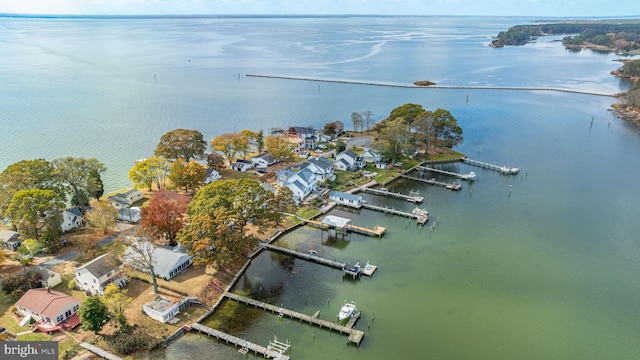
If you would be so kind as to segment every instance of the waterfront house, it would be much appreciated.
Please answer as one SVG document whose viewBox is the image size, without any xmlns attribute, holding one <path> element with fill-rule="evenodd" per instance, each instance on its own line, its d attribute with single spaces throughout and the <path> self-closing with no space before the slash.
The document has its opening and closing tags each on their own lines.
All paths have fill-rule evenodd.
<svg viewBox="0 0 640 360">
<path fill-rule="evenodd" d="M 168 322 L 173 323 L 172 319 L 179 313 L 181 308 L 191 301 L 195 301 L 198 299 L 194 297 L 187 297 L 181 300 L 177 299 L 170 299 L 164 296 L 156 296 L 153 300 L 143 305 L 143 312 L 150 317 L 163 323 L 167 323 Z"/>
<path fill-rule="evenodd" d="M 61 274 L 57 272 L 50 269 L 39 266 L 34 266 L 31 270 L 40 274 L 40 283 L 42 287 L 52 288 L 56 286 L 62 282 Z"/>
<path fill-rule="evenodd" d="M 337 155 L 334 164 L 335 169 L 345 171 L 354 171 L 362 169 L 366 166 L 364 159 L 352 150 L 345 150 Z"/>
<path fill-rule="evenodd" d="M 329 195 L 329 199 L 339 204 L 345 205 L 351 207 L 360 208 L 363 201 L 362 196 L 338 191 L 330 191 Z"/>
<path fill-rule="evenodd" d="M 300 154 L 304 152 L 308 149 L 316 149 L 318 141 L 318 135 L 316 130 L 312 128 L 308 127 L 289 127 L 288 131 L 284 135 L 289 142 L 295 144 L 295 150 L 296 154 Z"/>
<path fill-rule="evenodd" d="M 23 326 L 31 319 L 48 324 L 49 326 L 53 326 L 50 330 L 60 330 L 59 326 L 65 328 L 72 328 L 76 326 L 80 323 L 77 313 L 80 306 L 80 301 L 66 294 L 46 288 L 29 289 L 15 304 L 16 309 L 25 318 L 19 323 Z"/>
<path fill-rule="evenodd" d="M 103 295 L 104 289 L 108 284 L 113 283 L 120 287 L 126 284 L 127 278 L 122 267 L 115 264 L 115 260 L 111 254 L 108 253 L 98 257 L 81 267 L 75 270 L 75 274 L 76 286 L 88 295 Z"/>
<path fill-rule="evenodd" d="M 126 208 L 130 207 L 137 201 L 143 199 L 143 194 L 140 190 L 136 189 L 132 189 L 124 193 L 121 193 L 110 196 L 107 199 L 113 206 L 119 209 L 122 208 Z"/>
<path fill-rule="evenodd" d="M 193 257 L 187 254 L 185 248 L 180 245 L 173 247 L 156 245 L 142 238 L 131 238 L 131 245 L 126 249 L 123 257 L 123 261 L 131 265 L 135 268 L 140 271 L 146 272 L 146 270 L 138 266 L 139 259 L 143 256 L 139 253 L 151 254 L 153 261 L 154 273 L 159 277 L 168 280 L 172 278 L 187 268 L 192 265 L 192 261 Z"/>
<path fill-rule="evenodd" d="M 254 166 L 253 162 L 246 160 L 245 160 L 240 159 L 230 164 L 232 169 L 237 171 L 244 172 L 245 172 L 250 169 Z"/>
<path fill-rule="evenodd" d="M 304 167 L 298 171 L 294 171 L 291 169 L 284 169 L 278 172 L 276 182 L 278 186 L 289 188 L 292 192 L 296 201 L 300 201 L 312 193 L 316 189 L 317 181 L 317 177 L 309 167 Z"/>
<path fill-rule="evenodd" d="M 334 167 L 334 163 L 326 158 L 322 157 L 313 157 L 305 161 L 302 165 L 303 168 L 309 168 L 316 176 L 317 181 L 326 181 L 324 180 L 335 181 Z"/>
<path fill-rule="evenodd" d="M 22 244 L 19 240 L 19 233 L 11 230 L 6 230 L 2 229 L 4 230 L 0 230 L 0 241 L 5 248 L 14 251 Z"/>
<path fill-rule="evenodd" d="M 64 210 L 62 213 L 63 217 L 63 221 L 61 225 L 61 229 L 64 233 L 74 229 L 79 228 L 83 226 L 83 215 L 81 211 L 78 207 L 75 207 Z"/>
<path fill-rule="evenodd" d="M 275 164 L 278 162 L 276 158 L 270 153 L 266 152 L 264 153 L 252 158 L 251 162 L 252 161 L 255 167 L 264 168 Z"/>
<path fill-rule="evenodd" d="M 362 157 L 366 163 L 375 163 L 373 164 L 379 163 L 383 161 L 383 157 L 381 153 L 379 151 L 375 150 L 365 147 Z"/>
<path fill-rule="evenodd" d="M 118 220 L 119 220 L 131 223 L 136 223 L 140 221 L 141 215 L 141 209 L 138 207 L 131 207 L 129 208 L 119 208 L 118 211 Z"/>
</svg>

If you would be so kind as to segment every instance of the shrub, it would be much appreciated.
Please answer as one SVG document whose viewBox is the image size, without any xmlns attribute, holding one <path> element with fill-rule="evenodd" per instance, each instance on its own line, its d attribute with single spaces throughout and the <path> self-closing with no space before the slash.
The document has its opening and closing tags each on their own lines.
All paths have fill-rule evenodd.
<svg viewBox="0 0 640 360">
<path fill-rule="evenodd" d="M 40 273 L 32 271 L 26 273 L 22 273 L 7 277 L 3 281 L 2 285 L 2 289 L 4 293 L 14 297 L 20 296 L 28 290 L 32 288 L 38 288 L 42 287 L 40 283 L 41 277 Z"/>
<path fill-rule="evenodd" d="M 160 342 L 160 340 L 146 333 L 142 330 L 134 327 L 134 329 L 128 332 L 118 332 L 112 336 L 109 337 L 108 340 L 114 351 L 120 354 L 129 354 L 138 350 L 150 350 L 156 347 Z"/>
</svg>

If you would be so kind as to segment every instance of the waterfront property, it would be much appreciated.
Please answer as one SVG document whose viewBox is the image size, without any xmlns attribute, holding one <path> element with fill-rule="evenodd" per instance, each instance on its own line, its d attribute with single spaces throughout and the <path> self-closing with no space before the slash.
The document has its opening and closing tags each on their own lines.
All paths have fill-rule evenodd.
<svg viewBox="0 0 640 360">
<path fill-rule="evenodd" d="M 73 229 L 79 228 L 83 226 L 83 215 L 80 209 L 76 206 L 71 208 L 65 209 L 62 214 L 63 216 L 63 221 L 61 225 L 61 229 L 63 232 L 67 232 Z"/>
<path fill-rule="evenodd" d="M 354 171 L 362 169 L 366 166 L 366 162 L 365 162 L 363 157 L 351 150 L 345 150 L 337 155 L 334 164 L 335 169 L 345 171 Z"/>
<path fill-rule="evenodd" d="M 136 189 L 132 189 L 124 193 L 119 193 L 108 197 L 107 199 L 114 207 L 119 208 L 131 207 L 136 201 L 143 199 L 143 194 L 140 190 Z"/>
<path fill-rule="evenodd" d="M 308 196 L 316 189 L 317 183 L 317 178 L 315 173 L 309 167 L 305 167 L 297 171 L 290 169 L 284 169 L 278 172 L 276 182 L 277 185 L 289 188 L 292 192 L 296 201 L 300 201 Z"/>
<path fill-rule="evenodd" d="M 116 265 L 113 257 L 109 252 L 96 258 L 76 270 L 75 273 L 76 286 L 88 295 L 103 295 L 104 289 L 108 284 L 113 283 L 122 288 L 126 283 L 128 279 L 124 273 L 124 269 L 120 266 Z"/>
<path fill-rule="evenodd" d="M 80 323 L 78 315 L 76 314 L 80 306 L 80 301 L 66 294 L 46 288 L 29 289 L 15 304 L 17 310 L 24 318 L 19 324 L 23 326 L 31 319 L 36 320 L 36 326 L 40 325 L 43 330 L 57 331 L 63 329 L 68 329 L 73 328 Z"/>
<path fill-rule="evenodd" d="M 198 300 L 194 297 L 186 297 L 183 299 L 170 299 L 164 296 L 156 296 L 153 300 L 143 305 L 143 312 L 150 317 L 162 323 L 173 322 L 173 318 L 179 313 L 182 307 L 188 305 L 189 302 Z"/>
<path fill-rule="evenodd" d="M 363 202 L 362 196 L 333 190 L 329 194 L 329 199 L 337 203 L 338 204 L 347 206 L 359 209 Z"/>
<path fill-rule="evenodd" d="M 153 257 L 153 262 L 155 274 L 159 277 L 168 280 L 172 278 L 192 264 L 192 256 L 187 254 L 185 249 L 179 245 L 174 247 L 162 246 L 157 246 L 150 242 L 145 240 L 129 237 L 132 241 L 130 246 L 126 249 L 123 257 L 123 261 L 135 267 L 141 271 L 147 271 L 139 266 L 139 260 L 142 256 L 141 253 L 151 253 Z"/>
<path fill-rule="evenodd" d="M 276 164 L 278 161 L 272 154 L 268 152 L 265 152 L 261 154 L 252 158 L 251 160 L 253 163 L 255 167 L 261 168 L 265 168 L 272 165 Z"/>
</svg>

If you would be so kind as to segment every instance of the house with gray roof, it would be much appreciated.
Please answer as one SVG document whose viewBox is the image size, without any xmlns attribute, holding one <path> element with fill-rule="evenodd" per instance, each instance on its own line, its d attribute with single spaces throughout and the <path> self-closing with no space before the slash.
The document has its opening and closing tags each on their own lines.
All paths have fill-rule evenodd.
<svg viewBox="0 0 640 360">
<path fill-rule="evenodd" d="M 337 191 L 330 191 L 329 195 L 329 199 L 339 204 L 355 208 L 360 208 L 363 201 L 363 197 L 359 195 L 353 194 Z"/>
<path fill-rule="evenodd" d="M 366 164 L 363 157 L 359 156 L 358 154 L 351 150 L 345 150 L 337 155 L 334 163 L 335 169 L 345 171 L 355 171 L 365 168 Z"/>
<path fill-rule="evenodd" d="M 255 166 L 256 167 L 265 168 L 272 165 L 276 164 L 278 161 L 271 153 L 267 152 L 266 152 L 252 158 L 251 160 Z"/>
<path fill-rule="evenodd" d="M 313 171 L 307 167 L 305 167 L 297 171 L 293 171 L 292 169 L 285 169 L 278 172 L 276 182 L 278 186 L 290 188 L 296 200 L 299 201 L 311 194 L 316 188 L 317 178 Z"/>
<path fill-rule="evenodd" d="M 110 196 L 106 199 L 115 207 L 119 209 L 120 208 L 126 208 L 130 207 L 137 201 L 141 200 L 144 196 L 140 190 L 136 189 L 132 189 L 124 193 L 121 193 Z"/>
<path fill-rule="evenodd" d="M 193 256 L 187 254 L 185 248 L 180 245 L 173 247 L 157 245 L 143 238 L 134 238 L 130 237 L 131 241 L 131 245 L 126 249 L 123 257 L 123 261 L 130 264 L 134 267 L 138 267 L 137 263 L 142 256 L 140 253 L 150 253 L 152 257 L 155 275 L 159 277 L 168 280 L 172 278 L 182 271 L 192 265 Z M 141 272 L 145 269 L 138 268 Z"/>
<path fill-rule="evenodd" d="M 317 181 L 323 181 L 327 180 L 331 181 L 335 180 L 334 167 L 334 163 L 328 159 L 324 157 L 313 157 L 305 161 L 302 165 L 302 167 L 308 168 L 316 175 Z"/>
<path fill-rule="evenodd" d="M 125 285 L 128 277 L 124 274 L 124 270 L 122 266 L 117 266 L 112 255 L 108 253 L 98 257 L 75 270 L 76 287 L 82 290 L 89 295 L 103 295 L 105 287 L 112 282 L 121 287 Z"/>
<path fill-rule="evenodd" d="M 5 248 L 14 251 L 21 245 L 19 238 L 19 233 L 11 230 L 7 230 L 3 229 L 4 230 L 0 230 L 0 241 Z"/>
<path fill-rule="evenodd" d="M 80 209 L 76 206 L 77 207 L 70 208 L 63 211 L 63 221 L 61 225 L 61 229 L 64 233 L 69 231 L 83 226 L 83 215 Z"/>
</svg>

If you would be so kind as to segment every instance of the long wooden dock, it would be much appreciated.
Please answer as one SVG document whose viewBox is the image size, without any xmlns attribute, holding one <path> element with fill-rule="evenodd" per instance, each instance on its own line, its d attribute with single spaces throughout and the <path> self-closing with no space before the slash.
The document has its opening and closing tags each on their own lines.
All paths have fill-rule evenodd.
<svg viewBox="0 0 640 360">
<path fill-rule="evenodd" d="M 429 171 L 441 174 L 458 178 L 464 180 L 473 181 L 471 180 L 476 180 L 476 175 L 473 171 L 468 174 L 462 174 L 434 168 L 425 166 L 416 166 L 415 168 L 419 170 L 428 171 Z"/>
<path fill-rule="evenodd" d="M 395 215 L 406 217 L 411 219 L 415 219 L 418 223 L 423 224 L 429 219 L 424 219 L 424 217 L 419 214 L 415 212 L 408 212 L 396 209 L 367 203 L 363 203 L 361 207 L 371 210 L 385 213 Z"/>
<path fill-rule="evenodd" d="M 293 319 L 298 319 L 302 322 L 306 322 L 320 327 L 321 328 L 327 328 L 333 331 L 337 331 L 341 334 L 348 334 L 348 341 L 357 345 L 360 344 L 364 336 L 364 331 L 352 328 L 360 315 L 359 312 L 353 315 L 351 321 L 344 325 L 338 324 L 330 321 L 324 320 L 314 316 L 301 313 L 281 307 L 259 301 L 229 292 L 225 292 L 223 295 L 228 298 L 249 305 L 276 313 L 282 317 L 286 316 Z"/>
<path fill-rule="evenodd" d="M 345 263 L 332 260 L 328 259 L 315 255 L 308 254 L 277 246 L 265 243 L 262 243 L 261 246 L 268 249 L 281 252 L 289 255 L 320 264 L 339 269 L 341 269 L 346 265 Z"/>
<path fill-rule="evenodd" d="M 84 342 L 83 342 L 79 344 L 79 345 L 87 350 L 88 350 L 104 359 L 113 360 L 121 360 L 123 359 L 119 357 L 91 344 Z"/>
<path fill-rule="evenodd" d="M 242 339 L 215 329 L 213 329 L 199 323 L 195 323 L 190 327 L 202 333 L 205 333 L 218 339 L 224 341 L 228 344 L 231 343 L 242 348 L 253 352 L 257 355 L 260 354 L 268 358 L 272 358 L 278 360 L 289 360 L 289 356 L 269 348 L 246 341 L 246 339 Z"/>
<path fill-rule="evenodd" d="M 441 182 L 434 179 L 426 179 L 415 177 L 410 176 L 403 174 L 400 177 L 411 180 L 416 181 L 424 182 L 432 185 L 444 187 L 451 190 L 456 191 L 457 191 L 461 190 L 462 186 L 463 185 L 455 182 L 451 183 L 449 183 Z"/>
<path fill-rule="evenodd" d="M 466 158 L 462 158 L 461 161 L 476 166 L 496 171 L 506 175 L 513 175 L 518 174 L 520 169 L 515 167 L 500 166 L 480 161 L 470 159 Z"/>
<path fill-rule="evenodd" d="M 369 236 L 375 236 L 382 237 L 386 232 L 386 227 L 377 226 L 373 229 L 354 225 L 350 224 L 345 225 L 345 227 L 341 229 L 337 229 L 337 228 L 333 226 L 319 221 L 308 219 L 304 219 L 305 223 L 311 226 L 325 230 L 333 229 L 340 230 L 348 232 L 353 232 L 358 233 Z"/>
<path fill-rule="evenodd" d="M 371 188 L 363 187 L 359 187 L 359 191 L 367 193 L 401 199 L 409 202 L 416 203 L 422 203 L 424 199 L 422 196 L 405 195 L 401 193 L 391 192 L 387 190 Z"/>
</svg>

